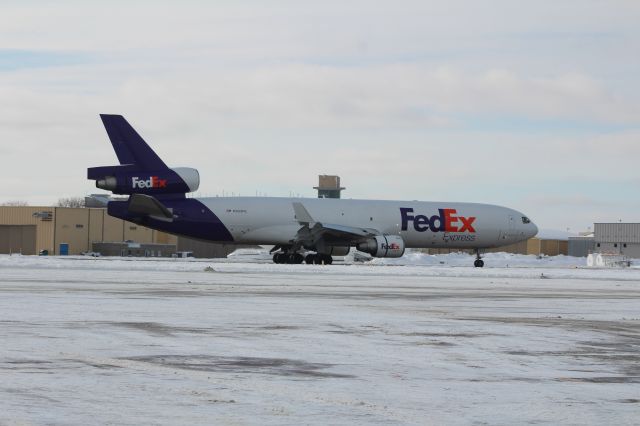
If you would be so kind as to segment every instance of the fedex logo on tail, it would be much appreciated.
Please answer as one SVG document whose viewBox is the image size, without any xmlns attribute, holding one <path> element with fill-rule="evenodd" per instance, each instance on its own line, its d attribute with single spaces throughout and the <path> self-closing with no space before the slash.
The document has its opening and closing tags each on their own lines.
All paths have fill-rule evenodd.
<svg viewBox="0 0 640 426">
<path fill-rule="evenodd" d="M 167 186 L 167 179 L 161 179 L 156 176 L 152 176 L 145 180 L 138 177 L 132 177 L 132 188 L 136 189 L 145 189 L 166 188 Z"/>
<path fill-rule="evenodd" d="M 457 216 L 457 209 L 438 209 L 440 215 L 434 215 L 430 217 L 423 215 L 413 215 L 414 208 L 400 208 L 402 226 L 400 230 L 407 231 L 410 222 L 412 222 L 414 230 L 418 232 L 424 232 L 428 230 L 432 232 L 456 232 L 461 233 L 465 232 L 474 233 L 476 232 L 473 225 L 477 217 L 471 217 Z"/>
</svg>

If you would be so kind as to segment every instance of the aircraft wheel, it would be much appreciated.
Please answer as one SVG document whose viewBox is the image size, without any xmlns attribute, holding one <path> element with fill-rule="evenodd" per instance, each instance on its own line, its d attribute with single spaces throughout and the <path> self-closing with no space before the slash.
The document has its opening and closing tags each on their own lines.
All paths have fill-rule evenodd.
<svg viewBox="0 0 640 426">
<path fill-rule="evenodd" d="M 286 256 L 282 253 L 275 253 L 273 257 L 273 262 L 277 264 L 285 263 L 284 260 L 285 262 L 284 256 Z"/>
<path fill-rule="evenodd" d="M 303 263 L 304 259 L 304 258 L 301 254 L 297 253 L 295 253 L 291 255 L 291 263 L 298 264 L 299 264 Z"/>
<path fill-rule="evenodd" d="M 330 255 L 318 254 L 314 257 L 314 264 L 318 264 L 319 265 L 321 264 L 328 265 L 332 264 L 333 259 Z"/>
<path fill-rule="evenodd" d="M 314 263 L 315 255 L 311 254 L 308 254 L 305 258 L 306 265 L 307 264 L 312 264 Z"/>
<path fill-rule="evenodd" d="M 480 267 L 480 268 L 484 266 L 484 261 L 480 259 L 476 259 L 474 263 L 475 268 L 476 267 Z"/>
</svg>

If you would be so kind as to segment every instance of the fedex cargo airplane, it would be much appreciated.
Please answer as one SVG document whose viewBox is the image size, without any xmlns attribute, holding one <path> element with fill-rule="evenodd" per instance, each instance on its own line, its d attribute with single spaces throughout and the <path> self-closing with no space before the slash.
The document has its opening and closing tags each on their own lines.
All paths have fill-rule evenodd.
<svg viewBox="0 0 640 426">
<path fill-rule="evenodd" d="M 482 267 L 481 251 L 522 241 L 535 236 L 538 230 L 528 217 L 513 209 L 492 205 L 471 203 L 257 197 L 235 197 L 187 198 L 186 194 L 197 190 L 199 186 L 199 172 L 191 168 L 169 168 L 121 115 L 100 115 L 119 161 L 120 165 L 88 168 L 88 179 L 96 181 L 96 187 L 130 197 L 125 201 L 110 201 L 107 206 L 109 215 L 157 230 L 213 242 L 245 244 L 274 245 L 272 252 L 274 263 L 299 263 L 332 264 L 332 256 L 345 256 L 352 247 L 376 257 L 402 257 L 406 248 L 439 248 L 472 249 L 476 254 L 475 267 Z"/>
</svg>

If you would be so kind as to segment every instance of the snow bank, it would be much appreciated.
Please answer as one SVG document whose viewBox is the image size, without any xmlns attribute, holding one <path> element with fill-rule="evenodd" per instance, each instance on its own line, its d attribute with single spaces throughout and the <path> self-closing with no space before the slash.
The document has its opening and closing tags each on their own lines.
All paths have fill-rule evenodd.
<svg viewBox="0 0 640 426">
<path fill-rule="evenodd" d="M 378 259 L 365 263 L 335 263 L 331 266 L 317 265 L 278 265 L 266 260 L 232 259 L 156 258 L 89 257 L 79 256 L 51 256 L 45 257 L 13 255 L 0 255 L 0 281 L 14 273 L 10 270 L 26 269 L 33 270 L 43 269 L 52 270 L 103 271 L 138 271 L 182 273 L 196 272 L 209 273 L 276 275 L 286 276 L 295 275 L 305 276 L 305 280 L 317 275 L 330 276 L 337 276 L 341 275 L 405 277 L 414 276 L 429 277 L 504 278 L 538 279 L 542 278 L 623 281 L 640 281 L 640 264 L 636 262 L 634 267 L 621 269 L 607 268 L 587 268 L 585 259 L 564 256 L 542 257 L 519 255 L 503 253 L 493 253 L 485 255 L 485 268 L 473 268 L 474 256 L 461 253 L 455 253 L 443 255 L 432 255 L 416 252 L 409 252 L 401 259 Z"/>
<path fill-rule="evenodd" d="M 525 255 L 506 253 L 488 253 L 483 256 L 486 267 L 492 268 L 521 267 L 570 268 L 586 267 L 586 259 L 582 257 L 573 257 L 561 255 L 557 256 L 547 256 Z M 425 266 L 436 266 L 440 265 L 461 267 L 472 266 L 476 256 L 465 253 L 458 253 L 431 255 L 415 251 L 408 251 L 402 258 L 392 259 L 374 259 L 371 263 L 384 265 Z"/>
</svg>

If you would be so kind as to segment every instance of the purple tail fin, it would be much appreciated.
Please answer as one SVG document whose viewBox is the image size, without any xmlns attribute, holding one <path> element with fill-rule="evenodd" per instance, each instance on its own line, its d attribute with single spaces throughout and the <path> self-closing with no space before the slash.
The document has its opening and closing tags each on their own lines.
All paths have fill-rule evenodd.
<svg viewBox="0 0 640 426">
<path fill-rule="evenodd" d="M 101 118 L 117 156 L 121 165 L 136 165 L 141 170 L 158 170 L 167 169 L 168 167 L 148 145 L 126 120 L 122 115 L 116 115 L 100 114 Z"/>
<path fill-rule="evenodd" d="M 100 114 L 101 118 L 120 163 L 116 166 L 91 167 L 86 170 L 88 179 L 96 181 L 96 187 L 118 194 L 126 195 L 135 194 L 144 194 L 158 198 L 184 198 L 186 193 L 196 191 L 199 185 L 199 175 L 196 169 L 188 168 L 169 168 L 121 115 L 114 115 Z"/>
</svg>

